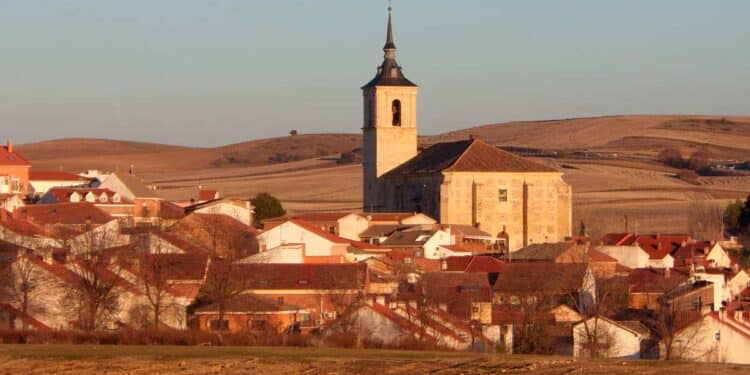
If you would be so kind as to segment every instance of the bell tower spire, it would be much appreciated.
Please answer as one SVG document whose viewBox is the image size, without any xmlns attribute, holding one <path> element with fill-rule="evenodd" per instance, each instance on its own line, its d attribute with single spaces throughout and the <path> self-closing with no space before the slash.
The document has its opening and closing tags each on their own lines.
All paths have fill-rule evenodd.
<svg viewBox="0 0 750 375">
<path fill-rule="evenodd" d="M 388 11 L 388 17 L 387 30 L 386 43 L 383 49 L 386 54 L 386 58 L 389 58 L 388 54 L 391 49 L 393 54 L 392 58 L 395 58 L 395 53 L 396 47 L 393 39 L 392 24 L 392 8 L 389 4 Z"/>
<path fill-rule="evenodd" d="M 373 79 L 362 87 L 364 109 L 363 142 L 363 208 L 367 211 L 378 211 L 384 207 L 385 194 L 379 177 L 417 155 L 417 127 L 416 104 L 418 87 L 404 76 L 402 69 L 396 61 L 396 48 L 394 40 L 392 17 L 392 9 L 389 5 L 386 40 L 383 50 L 384 57 Z"/>
</svg>

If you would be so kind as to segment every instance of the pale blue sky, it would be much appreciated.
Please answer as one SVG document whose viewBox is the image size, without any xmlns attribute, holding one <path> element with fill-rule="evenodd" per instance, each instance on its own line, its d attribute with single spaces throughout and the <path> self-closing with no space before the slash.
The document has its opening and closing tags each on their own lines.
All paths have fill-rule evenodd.
<svg viewBox="0 0 750 375">
<path fill-rule="evenodd" d="M 0 0 L 0 137 L 23 142 L 62 137 L 98 137 L 208 146 L 286 134 L 291 128 L 303 132 L 358 132 L 362 122 L 360 86 L 370 80 L 382 58 L 387 4 L 385 0 L 252 1 L 142 0 Z M 431 134 L 491 122 L 638 113 L 750 114 L 750 0 L 564 0 L 554 1 L 528 0 L 394 0 L 394 29 L 399 60 L 407 77 L 420 85 L 419 122 L 421 134 Z"/>
</svg>

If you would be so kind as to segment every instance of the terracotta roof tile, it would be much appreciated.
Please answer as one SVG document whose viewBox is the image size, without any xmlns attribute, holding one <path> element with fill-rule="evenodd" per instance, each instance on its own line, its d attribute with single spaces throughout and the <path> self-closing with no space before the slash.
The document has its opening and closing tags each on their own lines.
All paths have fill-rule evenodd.
<svg viewBox="0 0 750 375">
<path fill-rule="evenodd" d="M 102 188 L 84 188 L 62 187 L 55 187 L 48 190 L 47 193 L 54 197 L 57 203 L 71 203 L 70 198 L 73 193 L 79 193 L 81 201 L 84 201 L 87 194 L 91 193 L 95 195 L 95 202 L 90 202 L 96 204 L 100 204 L 104 203 L 109 204 L 130 204 L 133 203 L 124 198 L 120 197 L 120 202 L 114 202 L 114 197 L 116 193 L 108 189 Z M 99 197 L 103 194 L 107 196 L 107 202 L 100 202 Z"/>
<path fill-rule="evenodd" d="M 9 151 L 8 146 L 0 146 L 0 165 L 17 166 L 30 166 L 30 163 L 15 150 Z"/>
<path fill-rule="evenodd" d="M 444 171 L 449 172 L 558 172 L 557 170 L 547 166 L 499 149 L 480 140 L 466 140 L 460 141 L 434 144 L 417 155 L 384 175 L 386 177 L 392 176 L 439 173 Z"/>
<path fill-rule="evenodd" d="M 614 258 L 606 254 L 596 250 L 592 249 L 590 249 L 588 254 L 589 258 L 590 261 L 599 262 L 617 262 L 617 259 Z"/>
<path fill-rule="evenodd" d="M 236 264 L 237 275 L 245 275 L 246 290 L 312 290 L 343 289 L 360 289 L 365 288 L 367 264 L 260 264 Z M 222 262 L 212 262 L 209 272 L 209 276 L 224 266 Z"/>
<path fill-rule="evenodd" d="M 642 268 L 632 269 L 628 277 L 628 281 L 631 286 L 631 293 L 665 293 L 688 281 L 688 276 L 686 272 L 676 269 L 669 270 L 669 277 L 666 277 L 666 269 Z"/>
<path fill-rule="evenodd" d="M 29 205 L 17 208 L 13 215 L 18 218 L 31 221 L 36 224 L 67 224 L 65 225 L 102 224 L 106 223 L 114 219 L 110 215 L 90 203 L 83 202 L 77 203 L 68 203 L 46 204 Z"/>
<path fill-rule="evenodd" d="M 588 268 L 587 264 L 571 264 L 544 262 L 536 262 L 534 263 L 511 263 L 507 265 L 504 271 L 500 273 L 495 283 L 495 291 L 506 293 L 517 293 L 521 294 L 538 293 L 567 293 L 574 292 L 583 287 L 584 277 Z"/>
<path fill-rule="evenodd" d="M 208 201 L 213 200 L 218 198 L 218 191 L 214 190 L 204 189 L 199 189 L 198 196 L 198 200 L 201 201 Z"/>
<path fill-rule="evenodd" d="M 445 271 L 449 271 L 489 273 L 501 272 L 506 267 L 506 263 L 496 258 L 489 256 L 467 256 L 463 257 L 449 257 L 445 259 L 446 265 Z"/>
</svg>

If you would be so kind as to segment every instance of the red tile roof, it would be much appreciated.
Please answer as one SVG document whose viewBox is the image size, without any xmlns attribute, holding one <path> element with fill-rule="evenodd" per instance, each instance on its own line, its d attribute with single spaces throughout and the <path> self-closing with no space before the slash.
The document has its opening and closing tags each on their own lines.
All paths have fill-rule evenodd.
<svg viewBox="0 0 750 375">
<path fill-rule="evenodd" d="M 238 275 L 243 275 L 247 290 L 306 290 L 319 291 L 337 289 L 357 290 L 365 288 L 367 264 L 261 264 L 260 264 L 237 264 L 235 269 Z M 225 265 L 221 262 L 212 262 L 209 272 L 209 279 Z"/>
<path fill-rule="evenodd" d="M 0 165 L 13 166 L 30 166 L 30 163 L 18 153 L 13 149 L 9 150 L 9 146 L 0 146 Z"/>
<path fill-rule="evenodd" d="M 590 261 L 597 262 L 617 262 L 617 259 L 614 258 L 606 254 L 601 252 L 594 249 L 590 249 L 588 254 L 589 258 Z"/>
<path fill-rule="evenodd" d="M 84 202 L 78 203 L 66 203 L 30 205 L 17 208 L 14 212 L 14 217 L 31 221 L 36 224 L 64 224 L 68 225 L 103 224 L 113 220 L 110 215 L 90 203 Z"/>
<path fill-rule="evenodd" d="M 293 219 L 288 222 L 290 222 L 322 238 L 334 243 L 341 244 L 348 244 L 350 241 L 323 230 L 316 226 L 308 222 L 301 220 Z"/>
<path fill-rule="evenodd" d="M 489 256 L 467 256 L 463 257 L 449 257 L 445 259 L 446 265 L 445 271 L 473 272 L 488 273 L 500 272 L 505 268 L 506 263 L 496 258 Z"/>
<path fill-rule="evenodd" d="M 665 269 L 643 268 L 632 269 L 628 277 L 628 281 L 631 287 L 631 293 L 665 293 L 687 282 L 688 278 L 687 272 L 681 270 L 673 269 L 669 270 L 669 275 L 667 278 Z"/>
<path fill-rule="evenodd" d="M 383 177 L 447 172 L 559 172 L 552 168 L 500 149 L 490 145 L 480 140 L 468 140 L 435 144 L 424 150 L 414 157 L 388 172 Z"/>
<path fill-rule="evenodd" d="M 33 223 L 26 220 L 18 219 L 8 217 L 3 220 L 0 220 L 0 226 L 2 226 L 9 230 L 21 235 L 29 236 L 53 237 L 53 234 L 45 230 L 41 227 Z"/>
<path fill-rule="evenodd" d="M 635 240 L 635 235 L 631 233 L 609 233 L 604 235 L 601 240 L 602 245 L 615 246 L 620 246 L 631 245 Z"/>
<path fill-rule="evenodd" d="M 32 169 L 29 173 L 29 181 L 76 181 L 85 182 L 91 180 L 89 179 L 69 172 L 59 171 L 50 171 L 36 170 Z"/>
<path fill-rule="evenodd" d="M 199 189 L 198 196 L 198 200 L 201 201 L 206 201 L 213 200 L 218 198 L 218 192 L 215 190 L 203 189 Z"/>
<path fill-rule="evenodd" d="M 102 188 L 83 188 L 61 187 L 55 187 L 48 190 L 47 194 L 53 195 L 58 203 L 71 203 L 70 198 L 73 193 L 78 193 L 80 196 L 80 201 L 84 201 L 87 194 L 91 193 L 95 195 L 95 202 L 90 202 L 96 204 L 101 204 L 99 197 L 103 194 L 107 195 L 107 200 L 106 204 L 131 204 L 132 202 L 120 196 L 120 202 L 113 202 L 113 199 L 116 193 L 108 189 Z"/>
<path fill-rule="evenodd" d="M 509 263 L 504 271 L 499 274 L 494 286 L 495 292 L 506 293 L 513 293 L 522 295 L 538 293 L 561 294 L 575 292 L 583 287 L 584 279 L 589 265 L 545 262 L 535 262 L 531 263 Z"/>
<path fill-rule="evenodd" d="M 666 256 L 671 254 L 685 242 L 690 240 L 690 235 L 639 235 L 634 242 L 645 251 L 649 254 L 650 259 L 662 259 Z"/>
</svg>

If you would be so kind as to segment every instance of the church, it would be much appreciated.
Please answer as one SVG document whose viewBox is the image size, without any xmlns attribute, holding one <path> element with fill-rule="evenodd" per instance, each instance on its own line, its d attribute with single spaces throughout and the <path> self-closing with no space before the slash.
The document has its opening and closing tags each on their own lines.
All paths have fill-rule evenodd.
<svg viewBox="0 0 750 375">
<path fill-rule="evenodd" d="M 406 78 L 396 59 L 396 49 L 392 27 L 392 15 L 389 7 L 384 59 L 374 78 L 362 87 L 363 101 L 363 209 L 370 212 L 422 212 L 445 224 L 471 225 L 504 240 L 508 249 L 514 251 L 532 243 L 563 241 L 572 234 L 572 189 L 562 178 L 563 173 L 553 168 L 502 150 L 479 139 L 470 139 L 432 145 L 418 152 L 417 123 L 417 102 L 418 86 Z"/>
</svg>

